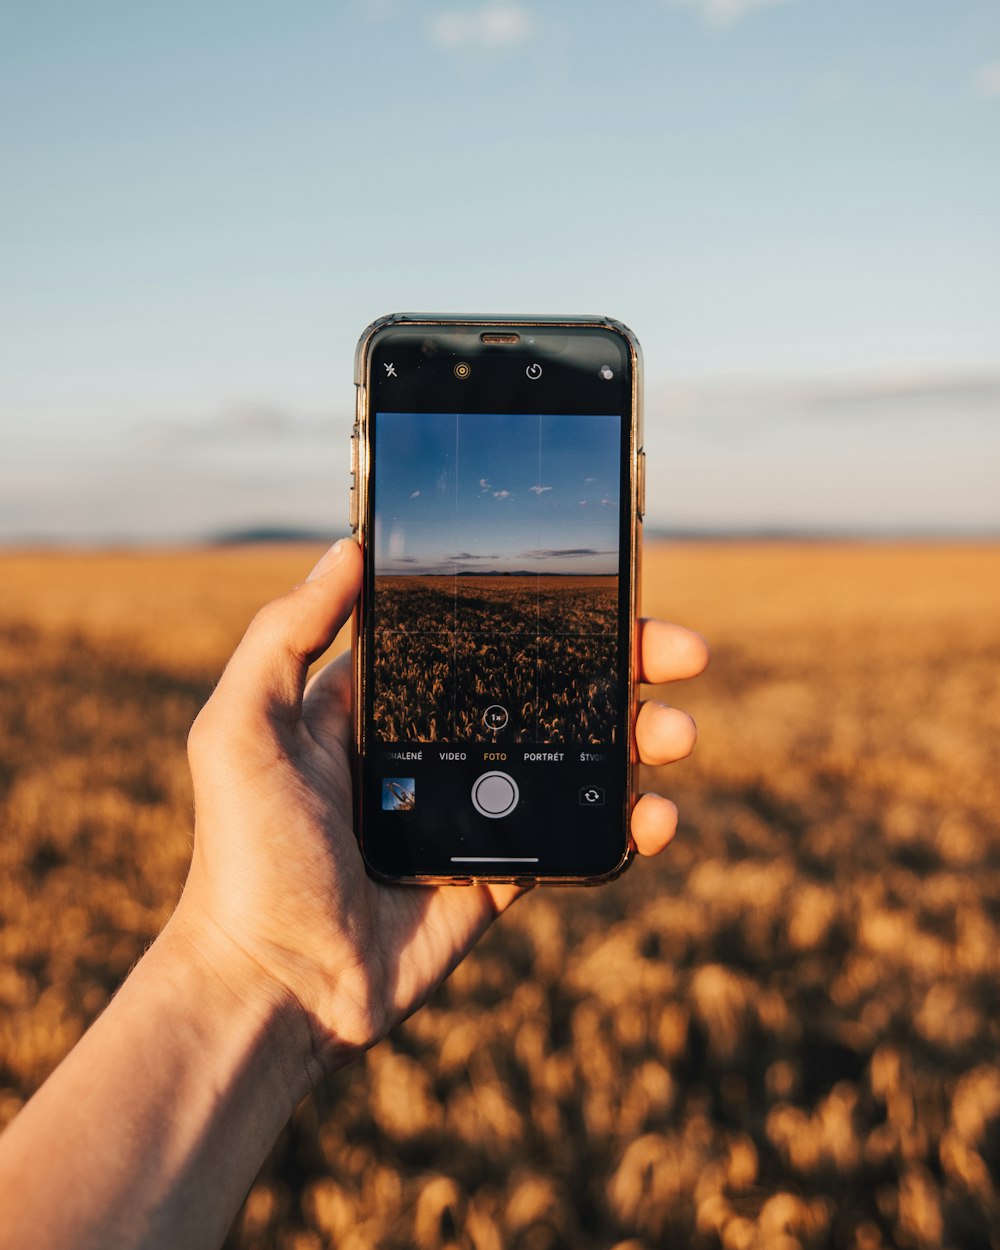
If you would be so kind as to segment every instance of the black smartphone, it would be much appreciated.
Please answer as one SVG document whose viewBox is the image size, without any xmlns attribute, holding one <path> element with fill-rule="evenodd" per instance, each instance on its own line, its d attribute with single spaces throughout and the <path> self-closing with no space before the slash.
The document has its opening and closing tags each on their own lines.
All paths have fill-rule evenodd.
<svg viewBox="0 0 1000 1250">
<path fill-rule="evenodd" d="M 399 313 L 376 321 L 361 335 L 356 356 L 357 416 L 352 443 L 351 521 L 364 553 L 364 582 L 355 619 L 355 817 L 367 871 L 382 880 L 417 883 L 496 881 L 596 883 L 617 875 L 628 862 L 635 773 L 636 627 L 644 472 L 641 425 L 641 356 L 635 336 L 622 324 L 600 317 L 442 316 Z"/>
</svg>

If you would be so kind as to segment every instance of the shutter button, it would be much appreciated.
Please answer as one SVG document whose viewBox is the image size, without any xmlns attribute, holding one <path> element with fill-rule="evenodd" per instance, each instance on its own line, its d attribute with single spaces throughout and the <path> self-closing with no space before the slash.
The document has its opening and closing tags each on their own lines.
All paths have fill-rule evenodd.
<svg viewBox="0 0 1000 1250">
<path fill-rule="evenodd" d="M 473 784 L 471 795 L 473 806 L 481 815 L 491 818 L 501 818 L 513 811 L 519 800 L 519 789 L 514 779 L 504 772 L 495 771 L 482 774 Z"/>
</svg>

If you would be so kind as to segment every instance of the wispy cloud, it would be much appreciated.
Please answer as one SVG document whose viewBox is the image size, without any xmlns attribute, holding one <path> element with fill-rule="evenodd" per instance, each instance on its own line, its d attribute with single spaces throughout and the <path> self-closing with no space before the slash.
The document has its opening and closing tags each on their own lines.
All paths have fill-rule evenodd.
<svg viewBox="0 0 1000 1250">
<path fill-rule="evenodd" d="M 649 388 L 648 411 L 656 415 L 647 427 L 648 495 L 654 512 L 662 512 L 666 500 L 679 528 L 743 531 L 907 534 L 998 533 L 1000 524 L 994 467 L 1000 462 L 1000 370 L 985 368 L 885 370 L 835 376 L 702 378 Z M 707 493 L 697 474 L 712 465 L 713 490 Z"/>
<path fill-rule="evenodd" d="M 603 550 L 591 547 L 582 547 L 580 548 L 560 548 L 538 549 L 529 550 L 522 553 L 523 557 L 535 560 L 546 560 L 556 558 L 580 558 L 604 555 L 616 555 L 615 550 Z"/>
<path fill-rule="evenodd" d="M 685 7 L 697 10 L 711 26 L 721 28 L 733 25 L 751 13 L 762 9 L 775 7 L 794 2 L 794 0 L 667 0 L 671 7 Z"/>
<path fill-rule="evenodd" d="M 431 41 L 446 49 L 508 49 L 527 42 L 536 34 L 536 22 L 530 11 L 519 4 L 497 0 L 477 7 L 465 6 L 442 10 L 431 20 L 429 31 Z"/>
<path fill-rule="evenodd" d="M 155 436 L 168 440 L 202 442 L 243 440 L 276 441 L 321 433 L 325 434 L 329 427 L 328 418 L 304 415 L 266 401 L 236 401 L 213 411 L 194 416 L 153 419 L 146 428 Z"/>
<path fill-rule="evenodd" d="M 488 491 L 492 488 L 488 479 L 484 477 L 479 480 L 479 484 L 480 488 L 484 491 Z"/>
<path fill-rule="evenodd" d="M 419 498 L 422 492 L 418 488 L 410 493 L 410 498 L 413 499 Z"/>
<path fill-rule="evenodd" d="M 552 490 L 552 487 L 548 485 L 542 485 L 538 484 L 530 487 L 529 490 L 539 496 L 544 493 Z"/>
<path fill-rule="evenodd" d="M 505 489 L 503 490 L 493 492 L 493 497 L 499 500 L 505 500 L 511 497 L 511 492 Z"/>
<path fill-rule="evenodd" d="M 805 529 L 811 532 L 1000 533 L 995 467 L 1000 461 L 1000 366 L 985 364 L 973 367 L 910 367 L 826 375 L 681 377 L 647 386 L 648 499 L 650 525 L 695 530 Z M 0 462 L 9 486 L 0 495 L 0 541 L 184 541 L 241 529 L 284 528 L 344 531 L 347 491 L 349 435 L 354 412 L 314 410 L 275 403 L 265 396 L 198 412 L 146 415 L 111 430 L 73 430 L 55 438 L 46 426 L 0 424 Z M 615 495 L 609 483 L 576 482 L 579 521 L 598 525 L 614 516 L 599 500 Z M 485 511 L 492 520 L 513 516 L 529 491 L 527 486 Z M 413 570 L 402 532 L 392 538 L 392 555 L 402 569 Z M 455 482 L 449 476 L 422 486 L 421 505 Z M 492 499 L 492 479 L 472 477 L 469 486 Z M 589 528 L 573 541 L 603 543 Z M 178 483 L 184 484 L 185 507 L 177 507 Z"/>
<path fill-rule="evenodd" d="M 363 19 L 376 23 L 386 22 L 398 16 L 400 8 L 399 0 L 357 0 L 357 10 Z"/>
<path fill-rule="evenodd" d="M 830 377 L 725 377 L 693 379 L 650 388 L 649 409 L 669 413 L 674 426 L 691 424 L 705 430 L 733 423 L 744 424 L 758 433 L 783 429 L 787 424 L 830 422 L 839 424 L 846 420 L 912 423 L 925 417 L 939 423 L 943 414 L 961 412 L 965 421 L 978 419 L 993 424 L 1000 404 L 1000 371 L 987 368 L 962 370 L 893 371 Z"/>
<path fill-rule="evenodd" d="M 992 99 L 1000 98 L 1000 60 L 996 60 L 980 66 L 973 76 L 973 92 L 981 98 Z"/>
</svg>

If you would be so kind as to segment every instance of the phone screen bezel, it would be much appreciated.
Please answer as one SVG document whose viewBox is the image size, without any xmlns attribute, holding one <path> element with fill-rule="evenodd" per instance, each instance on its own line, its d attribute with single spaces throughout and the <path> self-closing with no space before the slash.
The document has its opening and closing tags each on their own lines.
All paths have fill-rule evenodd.
<svg viewBox="0 0 1000 1250">
<path fill-rule="evenodd" d="M 638 500 L 641 455 L 641 356 L 633 335 L 617 323 L 603 319 L 549 320 L 483 318 L 467 320 L 401 317 L 384 319 L 363 335 L 358 355 L 358 420 L 351 460 L 355 475 L 357 528 L 365 551 L 365 578 L 355 625 L 355 769 L 356 825 L 369 872 L 381 879 L 422 883 L 516 880 L 587 883 L 610 879 L 626 867 L 631 855 L 628 822 L 635 795 L 636 630 L 641 522 Z M 372 458 L 378 411 L 494 412 L 497 406 L 486 362 L 500 362 L 497 367 L 521 368 L 533 359 L 541 362 L 543 378 L 524 387 L 523 412 L 600 412 L 614 406 L 621 415 L 618 603 L 620 744 L 614 768 L 622 773 L 621 802 L 613 823 L 614 834 L 597 847 L 580 847 L 577 864 L 562 863 L 555 873 L 540 869 L 432 869 L 398 847 L 387 857 L 376 819 L 369 820 L 365 801 L 365 759 L 372 744 L 368 700 L 373 684 L 372 606 L 374 601 L 375 562 L 366 539 L 373 531 L 376 472 Z M 611 356 L 610 347 L 616 348 L 614 392 L 579 381 Z M 389 348 L 397 367 L 390 398 L 378 380 Z M 483 344 L 483 335 L 518 334 L 518 343 Z M 472 365 L 468 378 L 456 378 L 451 369 L 461 359 Z M 400 369 L 423 380 L 396 387 Z"/>
</svg>

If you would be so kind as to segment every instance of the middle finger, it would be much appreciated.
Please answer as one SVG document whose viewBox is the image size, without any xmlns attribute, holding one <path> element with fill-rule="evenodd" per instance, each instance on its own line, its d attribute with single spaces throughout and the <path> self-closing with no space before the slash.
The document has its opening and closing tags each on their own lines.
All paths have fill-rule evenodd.
<svg viewBox="0 0 1000 1250">
<path fill-rule="evenodd" d="M 646 764 L 655 765 L 667 764 L 686 757 L 693 750 L 697 737 L 697 730 L 693 718 L 679 709 L 650 700 L 641 705 L 636 724 L 636 738 L 641 761 Z"/>
</svg>

